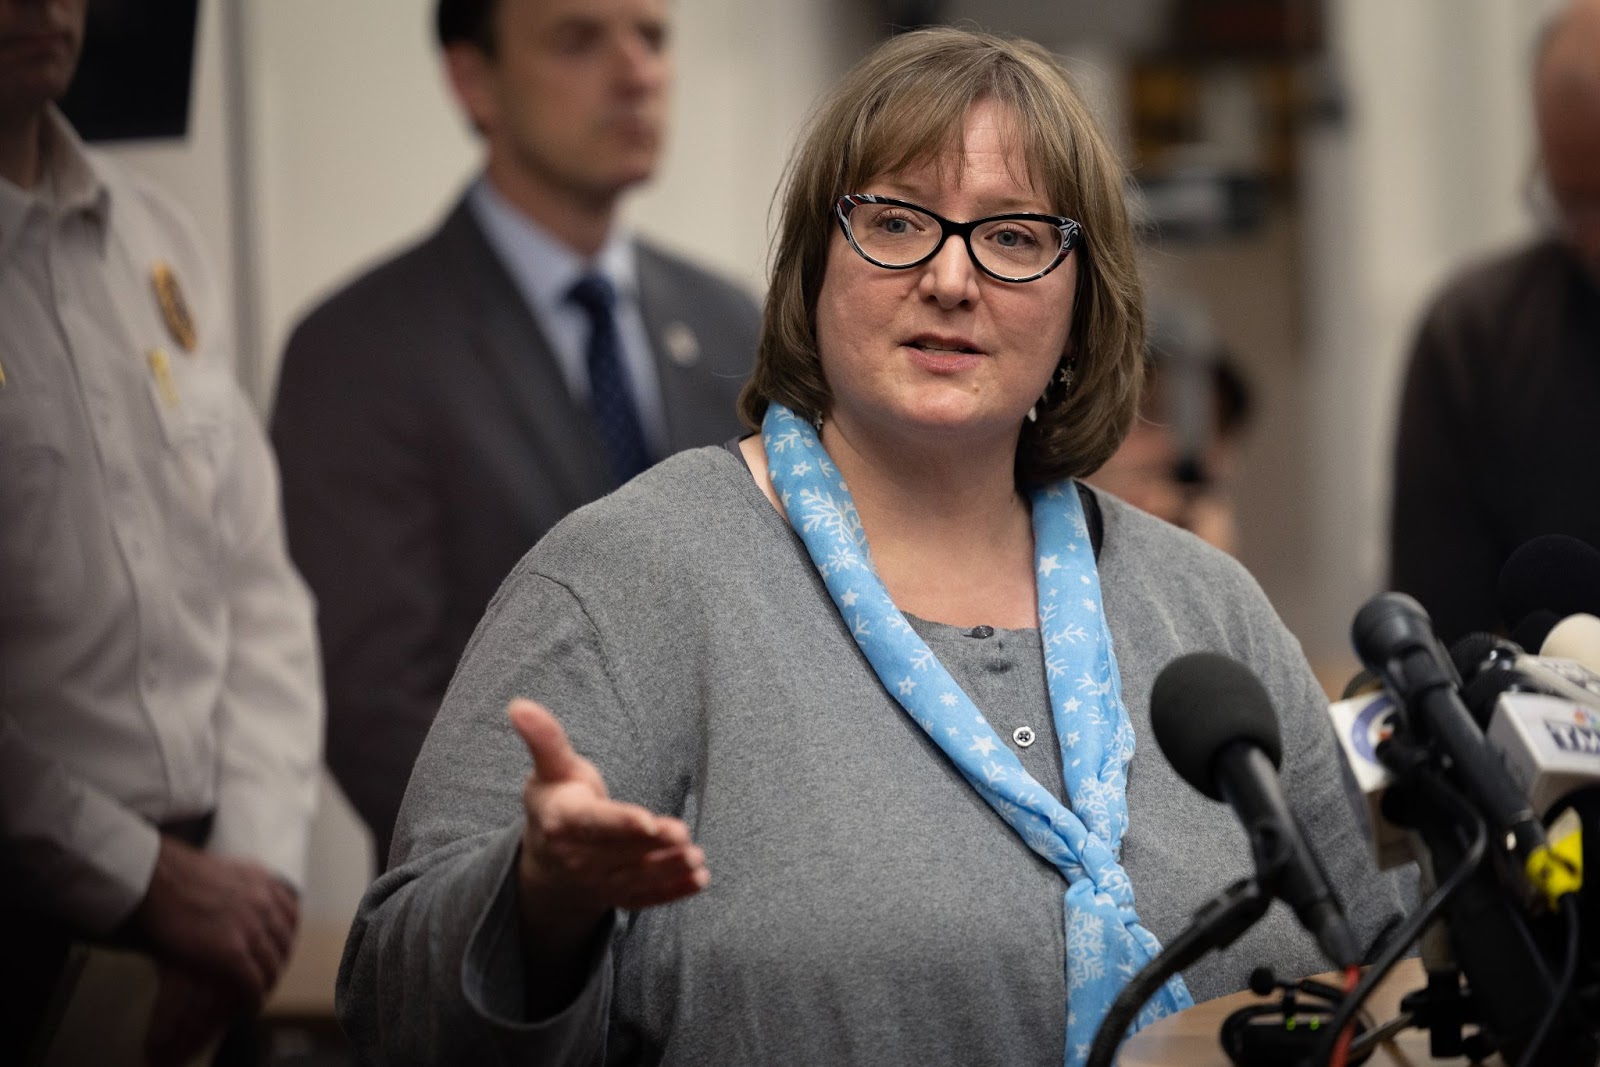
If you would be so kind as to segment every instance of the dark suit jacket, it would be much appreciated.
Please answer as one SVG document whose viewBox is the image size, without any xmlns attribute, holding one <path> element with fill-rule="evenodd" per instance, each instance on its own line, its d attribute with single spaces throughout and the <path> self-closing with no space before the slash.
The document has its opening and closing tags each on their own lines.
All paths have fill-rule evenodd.
<svg viewBox="0 0 1600 1067">
<path fill-rule="evenodd" d="M 533 315 L 463 200 L 432 236 L 356 280 L 311 312 L 293 333 L 283 360 L 271 432 L 281 465 L 290 552 L 316 596 L 328 695 L 327 762 L 376 839 L 381 865 L 410 770 L 468 638 L 500 582 L 522 555 L 559 519 L 613 487 L 588 409 L 574 401 Z M 672 450 L 723 442 L 741 432 L 734 403 L 754 358 L 760 313 L 748 294 L 642 242 L 636 246 L 641 302 L 657 361 Z"/>
</svg>

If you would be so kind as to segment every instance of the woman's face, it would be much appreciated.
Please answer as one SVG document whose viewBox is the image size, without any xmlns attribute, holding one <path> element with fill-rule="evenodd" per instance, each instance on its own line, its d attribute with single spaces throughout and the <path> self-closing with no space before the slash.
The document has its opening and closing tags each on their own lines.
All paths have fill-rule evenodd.
<svg viewBox="0 0 1600 1067">
<path fill-rule="evenodd" d="M 975 446 L 988 441 L 1014 450 L 1020 427 L 1066 350 L 1072 320 L 1076 275 L 1076 252 L 1050 274 L 1026 284 L 1002 282 L 982 273 L 972 262 L 964 242 L 952 236 L 928 263 L 906 270 L 886 270 L 862 259 L 835 228 L 815 315 L 821 364 L 834 400 L 827 421 L 851 439 L 889 436 L 903 442 L 956 437 Z M 1057 208 L 1031 187 L 1022 153 L 1006 151 L 1021 138 L 1008 137 L 1011 116 L 994 104 L 980 100 L 966 114 L 962 166 L 924 166 L 873 178 L 855 192 L 885 195 L 912 202 L 956 222 L 1012 212 L 1056 213 Z"/>
</svg>

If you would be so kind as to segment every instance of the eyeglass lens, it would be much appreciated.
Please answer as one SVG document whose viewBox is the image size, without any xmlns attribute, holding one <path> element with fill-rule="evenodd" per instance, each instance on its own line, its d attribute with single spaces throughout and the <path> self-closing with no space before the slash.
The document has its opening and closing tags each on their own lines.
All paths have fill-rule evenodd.
<svg viewBox="0 0 1600 1067">
<path fill-rule="evenodd" d="M 849 214 L 850 229 L 861 251 L 885 266 L 898 267 L 912 265 L 930 254 L 938 244 L 943 230 L 938 220 L 924 212 L 898 205 L 859 202 Z M 1023 219 L 997 219 L 976 227 L 968 242 L 974 256 L 983 267 L 1001 276 L 1024 277 L 1043 271 L 1057 259 L 1062 242 L 1061 231 L 1052 223 Z"/>
</svg>

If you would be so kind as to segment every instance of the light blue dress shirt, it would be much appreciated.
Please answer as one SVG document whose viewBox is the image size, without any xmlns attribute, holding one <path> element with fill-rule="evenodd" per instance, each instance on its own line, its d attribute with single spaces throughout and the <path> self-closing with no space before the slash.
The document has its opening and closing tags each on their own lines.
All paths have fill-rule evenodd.
<svg viewBox="0 0 1600 1067">
<path fill-rule="evenodd" d="M 587 312 L 566 297 L 579 278 L 594 268 L 607 277 L 617 292 L 616 317 L 629 383 L 651 451 L 658 460 L 668 452 L 667 427 L 659 377 L 641 307 L 633 240 L 627 234 L 614 231 L 591 263 L 585 260 L 513 206 L 481 175 L 468 193 L 468 203 L 491 246 L 507 268 L 551 348 L 574 399 L 587 409 L 590 392 L 586 355 L 590 326 Z"/>
</svg>

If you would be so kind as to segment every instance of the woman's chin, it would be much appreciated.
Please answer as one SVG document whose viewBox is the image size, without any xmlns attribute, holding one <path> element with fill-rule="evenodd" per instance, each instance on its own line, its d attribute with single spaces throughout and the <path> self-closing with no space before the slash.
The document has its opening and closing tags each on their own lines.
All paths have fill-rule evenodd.
<svg viewBox="0 0 1600 1067">
<path fill-rule="evenodd" d="M 987 441 L 1006 447 L 1013 447 L 1025 416 L 1022 412 L 1013 414 L 975 406 L 955 398 L 937 402 L 924 403 L 897 408 L 876 423 L 911 440 L 969 442 L 976 447 Z"/>
</svg>

